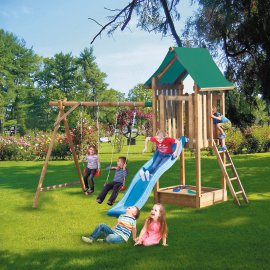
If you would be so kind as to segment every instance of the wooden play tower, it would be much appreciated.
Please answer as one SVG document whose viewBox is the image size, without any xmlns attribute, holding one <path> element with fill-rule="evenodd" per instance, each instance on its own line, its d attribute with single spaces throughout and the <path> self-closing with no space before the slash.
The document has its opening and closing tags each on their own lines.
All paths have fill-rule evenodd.
<svg viewBox="0 0 270 270">
<path fill-rule="evenodd" d="M 189 140 L 185 147 L 195 150 L 196 185 L 188 187 L 191 194 L 187 192 L 187 189 L 181 189 L 180 192 L 173 192 L 178 187 L 182 187 L 186 185 L 185 166 L 185 153 L 183 148 L 180 158 L 180 183 L 175 186 L 160 188 L 157 181 L 154 193 L 155 202 L 174 204 L 185 206 L 200 208 L 222 202 L 227 200 L 226 182 L 236 203 L 240 205 L 240 197 L 248 204 L 248 200 L 228 151 L 219 151 L 217 147 L 218 140 L 216 132 L 213 127 L 213 121 L 211 117 L 213 104 L 218 107 L 221 114 L 225 114 L 225 92 L 234 89 L 234 85 L 225 78 L 218 68 L 207 50 L 202 48 L 181 48 L 177 47 L 170 49 L 157 71 L 151 76 L 145 84 L 145 88 L 152 88 L 153 130 L 154 135 L 158 129 L 165 130 L 170 137 L 178 138 L 185 135 Z M 216 188 L 202 186 L 203 180 L 201 176 L 201 149 L 207 147 L 213 148 L 221 170 L 221 174 L 220 187 Z M 194 81 L 193 93 L 185 94 L 183 81 L 189 74 Z M 231 169 L 231 174 L 226 170 Z"/>
</svg>

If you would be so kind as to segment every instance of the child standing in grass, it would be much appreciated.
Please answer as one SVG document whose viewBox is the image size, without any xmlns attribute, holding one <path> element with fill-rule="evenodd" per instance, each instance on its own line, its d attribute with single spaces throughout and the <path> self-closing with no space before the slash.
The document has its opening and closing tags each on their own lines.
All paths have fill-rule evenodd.
<svg viewBox="0 0 270 270">
<path fill-rule="evenodd" d="M 151 212 L 150 216 L 147 218 L 138 238 L 135 239 L 135 244 L 133 245 L 141 245 L 148 246 L 155 245 L 159 244 L 159 243 L 162 238 L 162 245 L 164 246 L 168 246 L 166 241 L 167 237 L 167 228 L 165 210 L 162 204 L 155 204 L 152 209 Z"/>
<path fill-rule="evenodd" d="M 126 213 L 119 216 L 117 225 L 112 228 L 103 223 L 99 224 L 93 232 L 89 237 L 82 236 L 82 240 L 87 243 L 92 243 L 97 240 L 97 241 L 102 242 L 115 244 L 118 243 L 122 243 L 127 242 L 132 232 L 133 238 L 134 241 L 136 238 L 136 220 L 139 218 L 140 210 L 135 206 L 132 207 L 128 207 L 126 210 Z M 98 237 L 102 234 L 104 234 L 104 239 L 98 239 Z"/>
<path fill-rule="evenodd" d="M 82 161 L 82 162 L 86 161 L 88 162 L 84 178 L 85 190 L 84 188 L 85 195 L 88 195 L 94 192 L 94 177 L 98 169 L 99 171 L 100 169 L 100 162 L 97 154 L 97 150 L 95 146 L 92 145 L 88 147 L 86 156 L 85 157 Z M 90 188 L 89 190 L 89 185 L 90 183 Z"/>
<path fill-rule="evenodd" d="M 156 171 L 158 167 L 162 166 L 162 164 L 166 162 L 171 155 L 171 153 L 175 159 L 176 157 L 180 146 L 180 142 L 176 139 L 172 138 L 166 136 L 165 132 L 160 130 L 159 132 L 158 130 L 155 137 L 147 137 L 145 141 L 145 147 L 143 151 L 143 154 L 147 149 L 149 140 L 150 141 L 155 142 L 158 150 L 158 154 L 155 160 L 148 170 L 144 168 L 141 169 L 139 173 L 142 180 L 143 181 L 147 180 L 148 181 L 150 180 L 150 176 Z M 172 150 L 172 146 L 175 142 L 176 148 L 174 152 Z"/>
<path fill-rule="evenodd" d="M 213 123 L 214 125 L 218 130 L 220 134 L 218 137 L 221 141 L 221 147 L 219 150 L 223 151 L 227 150 L 225 143 L 226 134 L 225 134 L 224 130 L 228 129 L 231 127 L 231 123 L 230 120 L 223 115 L 221 113 L 217 112 L 217 108 L 218 107 L 214 106 L 212 108 L 212 114 L 211 118 L 213 119 Z"/>
</svg>

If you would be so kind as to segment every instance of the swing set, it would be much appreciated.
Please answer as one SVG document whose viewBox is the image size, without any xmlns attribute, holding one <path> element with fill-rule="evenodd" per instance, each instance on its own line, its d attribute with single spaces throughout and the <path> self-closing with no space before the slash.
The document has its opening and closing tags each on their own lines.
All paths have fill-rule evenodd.
<svg viewBox="0 0 270 270">
<path fill-rule="evenodd" d="M 51 140 L 43 167 L 40 176 L 39 182 L 36 191 L 32 206 L 34 208 L 36 208 L 41 191 L 42 192 L 58 188 L 80 184 L 83 192 L 85 188 L 82 174 L 78 159 L 72 139 L 71 134 L 67 120 L 68 115 L 79 107 L 97 107 L 99 113 L 99 108 L 102 107 L 152 107 L 152 102 L 96 102 L 89 101 L 80 102 L 70 101 L 65 100 L 53 101 L 49 103 L 50 106 L 59 107 L 59 111 L 54 127 Z M 60 126 L 61 122 L 63 122 L 68 142 L 69 143 L 76 169 L 78 175 L 79 181 L 66 183 L 44 187 L 43 188 L 43 184 L 47 169 L 48 165 L 56 138 L 58 130 Z M 97 116 L 98 144 L 99 149 L 99 129 L 98 114 Z M 133 128 L 135 122 L 136 112 L 133 116 L 132 126 Z M 112 166 L 114 148 L 112 149 L 111 162 Z M 106 184 L 109 177 L 110 171 L 109 169 L 105 184 Z M 128 157 L 130 145 L 129 143 L 126 158 Z M 71 107 L 70 109 L 65 112 L 65 107 Z M 117 114 L 116 116 L 116 125 L 117 123 Z M 122 190 L 125 189 L 123 184 Z"/>
</svg>

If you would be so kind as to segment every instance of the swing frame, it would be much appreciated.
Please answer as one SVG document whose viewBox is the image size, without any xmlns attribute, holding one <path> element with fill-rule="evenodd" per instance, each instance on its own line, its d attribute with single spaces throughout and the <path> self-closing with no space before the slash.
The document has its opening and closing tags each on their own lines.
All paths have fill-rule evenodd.
<svg viewBox="0 0 270 270">
<path fill-rule="evenodd" d="M 65 99 L 57 101 L 53 101 L 49 102 L 49 106 L 59 107 L 59 112 L 55 123 L 54 124 L 54 128 L 52 136 L 46 157 L 40 176 L 37 188 L 35 194 L 32 207 L 36 209 L 39 198 L 41 192 L 73 185 L 81 184 L 82 194 L 85 188 L 84 182 L 81 170 L 72 140 L 69 127 L 67 120 L 68 115 L 78 108 L 79 106 L 90 107 L 148 107 L 152 107 L 152 102 L 103 102 L 83 101 L 85 102 L 67 101 L 66 97 Z M 47 171 L 48 164 L 50 159 L 54 144 L 60 125 L 63 121 L 67 138 L 72 154 L 76 170 L 78 175 L 79 181 L 60 184 L 44 187 L 43 186 L 44 179 Z M 65 112 L 65 107 L 71 107 L 70 109 Z"/>
</svg>

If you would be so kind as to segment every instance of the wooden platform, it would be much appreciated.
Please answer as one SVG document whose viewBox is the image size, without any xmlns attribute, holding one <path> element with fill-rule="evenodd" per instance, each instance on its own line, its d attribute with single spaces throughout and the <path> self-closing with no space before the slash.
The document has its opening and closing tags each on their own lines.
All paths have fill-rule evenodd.
<svg viewBox="0 0 270 270">
<path fill-rule="evenodd" d="M 220 189 L 208 187 L 202 187 L 202 192 L 201 197 L 196 197 L 196 186 L 189 186 L 183 189 L 182 190 L 183 186 L 177 185 L 178 186 L 167 187 L 158 189 L 157 194 L 158 201 L 157 202 L 165 204 L 171 204 L 195 208 L 201 208 L 219 203 L 227 201 L 227 191 L 223 189 Z M 174 190 L 181 188 L 180 191 L 172 191 Z M 195 201 L 198 200 L 198 203 Z"/>
</svg>

